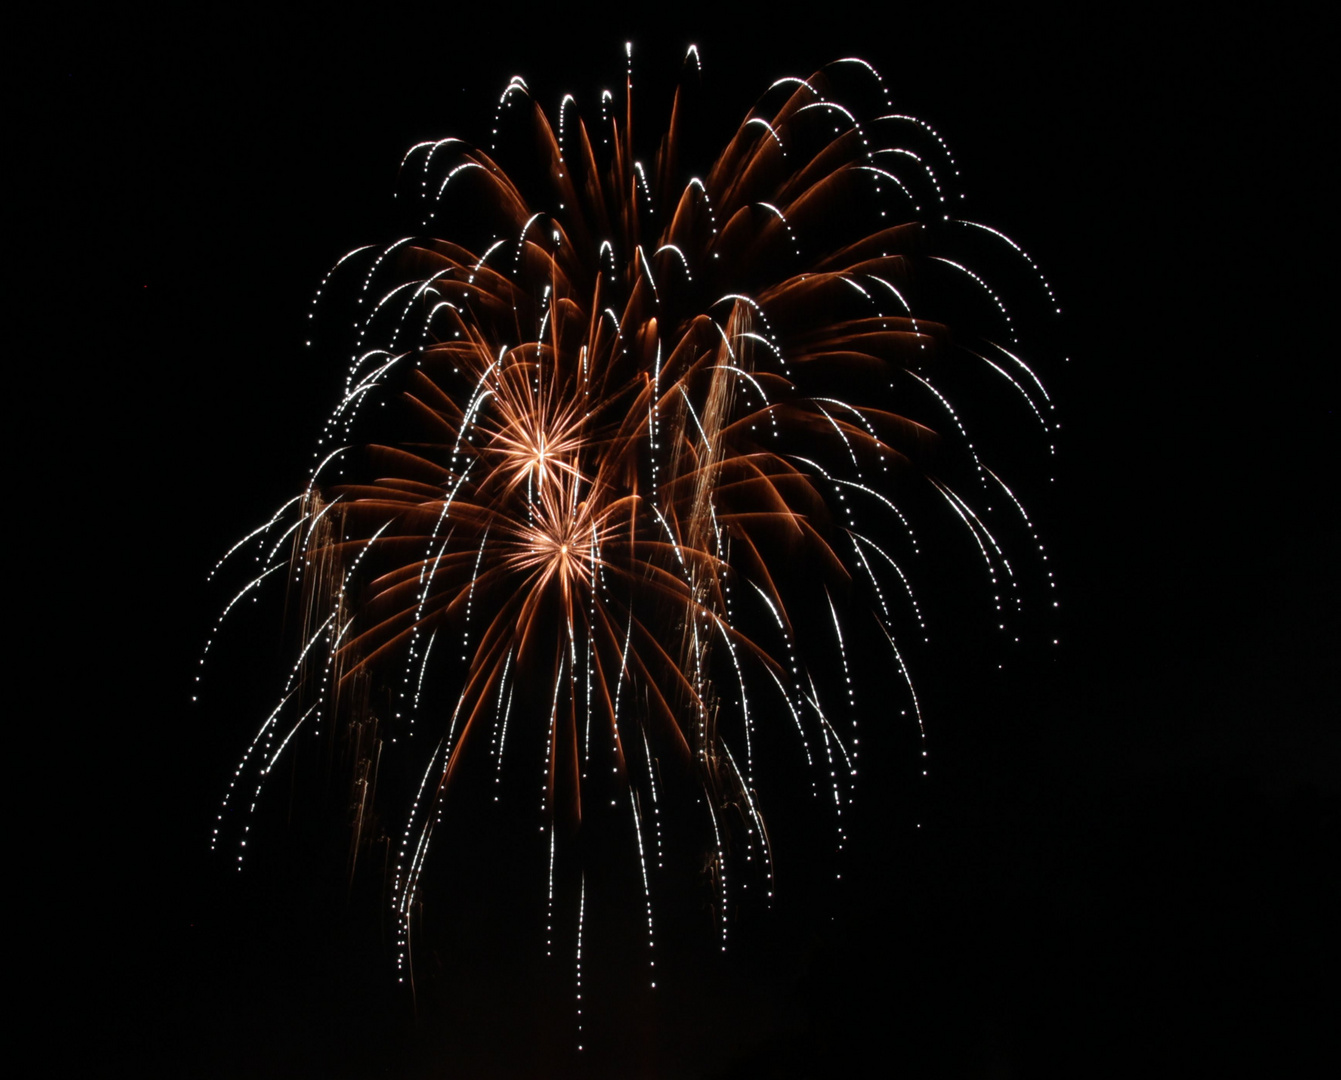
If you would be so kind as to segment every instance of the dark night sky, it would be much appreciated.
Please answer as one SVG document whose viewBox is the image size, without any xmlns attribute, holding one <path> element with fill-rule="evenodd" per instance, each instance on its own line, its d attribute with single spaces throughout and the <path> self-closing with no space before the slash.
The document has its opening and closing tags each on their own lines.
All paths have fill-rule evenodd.
<svg viewBox="0 0 1341 1080">
<path fill-rule="evenodd" d="M 949 12 L 928 19 L 895 12 L 879 34 L 833 3 L 820 20 L 748 29 L 717 5 L 623 22 L 599 8 L 566 18 L 453 14 L 256 23 L 220 12 L 191 27 L 127 18 L 50 36 L 32 82 L 48 192 L 41 228 L 66 268 L 78 266 L 92 329 L 53 322 L 53 357 L 99 558 L 75 586 L 74 609 L 100 608 L 115 629 L 91 631 L 60 741 L 83 740 L 62 889 L 70 898 L 57 977 L 77 1027 L 98 1035 L 97 1059 L 151 1076 L 585 1075 L 572 1061 L 567 973 L 543 975 L 478 952 L 446 957 L 416 1019 L 392 982 L 392 956 L 363 889 L 347 895 L 310 829 L 280 830 L 257 872 L 239 883 L 202 851 L 224 778 L 256 717 L 188 709 L 194 659 L 218 607 L 201 580 L 219 554 L 294 490 L 337 382 L 299 351 L 309 297 L 323 273 L 348 248 L 388 237 L 395 166 L 410 143 L 446 133 L 482 139 L 500 89 L 521 72 L 544 104 L 620 82 L 626 36 L 648 78 L 696 40 L 730 122 L 775 78 L 856 53 L 879 67 L 900 106 L 934 123 L 956 150 L 974 214 L 1020 239 L 1056 285 L 1066 315 L 1043 336 L 1072 359 L 1048 380 L 1065 417 L 1057 498 L 1036 508 L 1058 563 L 1064 606 L 1057 656 L 983 683 L 951 645 L 930 656 L 928 716 L 938 739 L 938 773 L 915 798 L 923 830 L 872 825 L 900 796 L 859 789 L 854 855 L 841 886 L 800 882 L 774 915 L 754 917 L 725 961 L 690 941 L 660 1012 L 624 1001 L 617 1035 L 589 1015 L 590 1075 L 747 1077 L 857 1074 L 869 1054 L 883 1074 L 1025 1076 L 1187 1071 L 1205 1064 L 1295 1074 L 1336 1014 L 1321 985 L 1335 982 L 1337 770 L 1335 401 L 1319 327 L 1323 285 L 1313 268 L 1320 84 L 1286 46 L 1315 27 L 1209 28 L 1154 19 L 1098 24 Z"/>
</svg>

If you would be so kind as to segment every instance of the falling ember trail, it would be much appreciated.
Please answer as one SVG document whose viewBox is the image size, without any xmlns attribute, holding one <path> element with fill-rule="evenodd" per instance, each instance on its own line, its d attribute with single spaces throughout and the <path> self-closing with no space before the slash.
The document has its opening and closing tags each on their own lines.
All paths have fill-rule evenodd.
<svg viewBox="0 0 1341 1080">
<path fill-rule="evenodd" d="M 1056 303 L 1030 256 L 998 230 L 954 217 L 958 173 L 942 138 L 925 123 L 897 112 L 872 66 L 854 58 L 772 84 L 716 157 L 695 173 L 686 134 L 701 96 L 698 50 L 689 50 L 666 132 L 643 159 L 634 143 L 631 50 L 622 108 L 607 94 L 592 128 L 566 96 L 552 122 L 516 77 L 501 96 L 489 151 L 452 138 L 414 145 L 402 160 L 399 195 L 419 213 L 421 233 L 352 252 L 322 282 L 312 337 L 324 349 L 343 331 L 325 322 L 343 289 L 354 299 L 343 389 L 321 435 L 305 489 L 228 554 L 257 556 L 230 604 L 286 580 L 297 659 L 229 785 L 256 795 L 299 731 L 322 730 L 341 747 L 353 786 L 350 866 L 376 836 L 378 775 L 413 772 L 388 870 L 403 978 L 435 833 L 470 825 L 453 812 L 453 792 L 485 776 L 491 805 L 535 798 L 528 839 L 547 868 L 546 950 L 553 953 L 564 882 L 578 881 L 576 983 L 581 1032 L 583 930 L 603 886 L 590 870 L 593 832 L 615 837 L 637 869 L 650 955 L 664 831 L 690 831 L 702 846 L 720 944 L 725 949 L 731 903 L 754 883 L 773 896 L 773 843 L 765 823 L 769 766 L 791 751 L 836 817 L 835 847 L 842 847 L 861 746 L 859 719 L 902 722 L 926 755 L 927 733 L 907 659 L 935 619 L 917 599 L 930 564 L 967 560 L 1001 629 L 1053 581 L 1024 498 L 1035 463 L 1054 451 L 1053 403 L 1019 344 L 1027 310 Z M 913 527 L 943 539 L 932 559 Z"/>
</svg>

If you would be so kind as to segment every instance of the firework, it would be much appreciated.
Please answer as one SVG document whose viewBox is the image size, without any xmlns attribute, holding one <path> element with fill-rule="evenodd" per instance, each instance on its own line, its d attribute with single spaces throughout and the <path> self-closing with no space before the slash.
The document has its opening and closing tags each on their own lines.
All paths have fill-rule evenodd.
<svg viewBox="0 0 1341 1080">
<path fill-rule="evenodd" d="M 413 758 L 418 779 L 390 868 L 403 965 L 433 837 L 451 817 L 446 796 L 464 777 L 535 769 L 553 905 L 555 861 L 592 813 L 623 815 L 642 879 L 651 945 L 655 878 L 671 785 L 694 789 L 706 843 L 723 947 L 735 861 L 755 864 L 771 896 L 772 856 L 761 796 L 761 746 L 792 740 L 822 780 L 838 820 L 854 786 L 860 749 L 851 639 L 878 640 L 905 702 L 897 710 L 926 738 L 901 642 L 924 635 L 915 589 L 916 515 L 936 512 L 962 528 L 981 557 L 985 590 L 1002 617 L 1021 602 L 1011 545 L 1037 545 L 1023 507 L 981 455 L 950 388 L 979 383 L 1008 430 L 1023 421 L 1050 451 L 1050 401 L 1019 349 L 1003 298 L 962 253 L 985 241 L 1049 291 L 1026 254 L 998 231 L 952 216 L 953 158 L 931 127 L 890 107 L 877 73 L 862 60 L 841 60 L 808 79 L 778 80 L 701 175 L 688 171 L 686 117 L 699 63 L 691 49 L 666 133 L 650 163 L 634 156 L 632 76 L 620 110 L 608 94 L 591 128 L 566 96 L 551 121 L 515 78 L 499 100 L 495 143 L 486 151 L 452 138 L 412 146 L 402 163 L 399 196 L 417 207 L 422 234 L 348 254 L 321 285 L 317 314 L 344 288 L 355 311 L 345 383 L 303 491 L 229 554 L 254 552 L 261 566 L 237 597 L 286 580 L 300 638 L 290 675 L 239 765 L 227 800 L 254 804 L 273 766 L 309 730 L 339 731 L 353 762 L 352 860 L 368 838 L 377 763 L 385 752 Z"/>
</svg>

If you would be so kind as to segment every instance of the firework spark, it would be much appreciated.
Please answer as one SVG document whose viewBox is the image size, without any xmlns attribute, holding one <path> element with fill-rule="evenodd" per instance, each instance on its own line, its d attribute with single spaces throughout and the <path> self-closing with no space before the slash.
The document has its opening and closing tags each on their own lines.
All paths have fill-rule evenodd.
<svg viewBox="0 0 1341 1080">
<path fill-rule="evenodd" d="M 999 231 L 952 217 L 953 159 L 932 128 L 889 107 L 881 79 L 865 61 L 841 60 L 809 78 L 777 81 L 702 175 L 685 171 L 686 118 L 699 63 L 692 49 L 666 132 L 650 165 L 635 158 L 631 76 L 621 117 L 607 94 L 599 125 L 589 129 L 566 96 L 553 125 L 517 77 L 501 95 L 495 145 L 486 151 L 452 138 L 413 146 L 402 161 L 400 194 L 420 210 L 424 234 L 350 253 L 317 294 L 348 288 L 356 311 L 346 380 L 303 492 L 229 554 L 255 550 L 260 569 L 237 597 L 287 577 L 301 627 L 296 659 L 275 704 L 242 758 L 225 804 L 259 798 L 266 777 L 300 732 L 333 726 L 351 740 L 353 767 L 353 859 L 367 839 L 377 764 L 383 751 L 416 757 L 418 782 L 390 869 L 403 968 L 433 836 L 451 816 L 445 799 L 464 771 L 502 776 L 505 759 L 541 773 L 537 819 L 547 837 L 552 944 L 556 859 L 589 814 L 623 814 L 641 874 L 650 947 L 667 784 L 688 782 L 699 794 L 722 947 L 739 858 L 756 865 L 771 896 L 773 860 L 756 778 L 762 744 L 797 739 L 840 817 L 852 791 L 860 749 L 851 640 L 880 641 L 906 699 L 906 715 L 926 739 L 902 643 L 923 637 L 912 520 L 939 507 L 971 537 L 1000 620 L 1020 605 L 1020 571 L 1010 550 L 1022 537 L 1042 556 L 1022 504 L 989 467 L 948 387 L 982 382 L 997 413 L 1022 418 L 1051 450 L 1051 401 L 1019 350 L 1010 312 L 994 285 L 963 260 L 976 242 L 996 246 L 1052 297 L 1031 259 Z M 432 238 L 451 221 L 458 240 Z"/>
</svg>

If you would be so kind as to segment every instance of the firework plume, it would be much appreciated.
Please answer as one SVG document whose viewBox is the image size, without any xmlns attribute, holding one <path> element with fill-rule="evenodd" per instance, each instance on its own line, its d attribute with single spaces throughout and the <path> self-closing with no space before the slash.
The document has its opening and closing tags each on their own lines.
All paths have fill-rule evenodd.
<svg viewBox="0 0 1341 1080">
<path fill-rule="evenodd" d="M 237 596 L 288 581 L 287 609 L 300 634 L 290 675 L 238 767 L 227 801 L 254 804 L 273 765 L 311 730 L 334 730 L 352 762 L 352 859 L 370 837 L 374 782 L 383 755 L 412 758 L 417 779 L 388 866 L 403 958 L 434 835 L 452 821 L 449 793 L 464 777 L 534 770 L 550 871 L 591 814 L 621 814 L 646 895 L 649 943 L 662 830 L 687 828 L 705 836 L 721 939 L 738 862 L 772 890 L 761 746 L 798 745 L 839 819 L 857 776 L 859 708 L 923 725 L 903 645 L 924 635 L 916 594 L 917 514 L 950 519 L 980 555 L 985 592 L 1005 619 L 1020 595 L 1013 544 L 1034 564 L 1041 554 L 1022 506 L 980 453 L 951 388 L 981 384 L 997 431 L 1027 426 L 1047 453 L 1052 431 L 1047 393 L 1020 353 L 1004 300 L 963 252 L 993 248 L 1048 295 L 1028 256 L 999 232 L 953 216 L 954 161 L 933 129 L 891 107 L 877 73 L 861 60 L 840 60 L 808 79 L 779 79 L 700 174 L 690 159 L 699 56 L 691 49 L 665 134 L 649 161 L 634 154 L 632 76 L 589 128 L 568 96 L 549 117 L 515 78 L 500 99 L 494 144 L 486 151 L 452 138 L 412 146 L 402 163 L 398 193 L 422 221 L 420 234 L 346 255 L 322 284 L 315 313 L 323 320 L 342 291 L 354 313 L 345 382 L 303 491 L 234 550 L 255 552 L 261 569 Z M 886 655 L 883 701 L 859 702 L 851 641 L 859 635 Z M 696 822 L 663 814 L 672 786 L 694 790 Z"/>
</svg>

